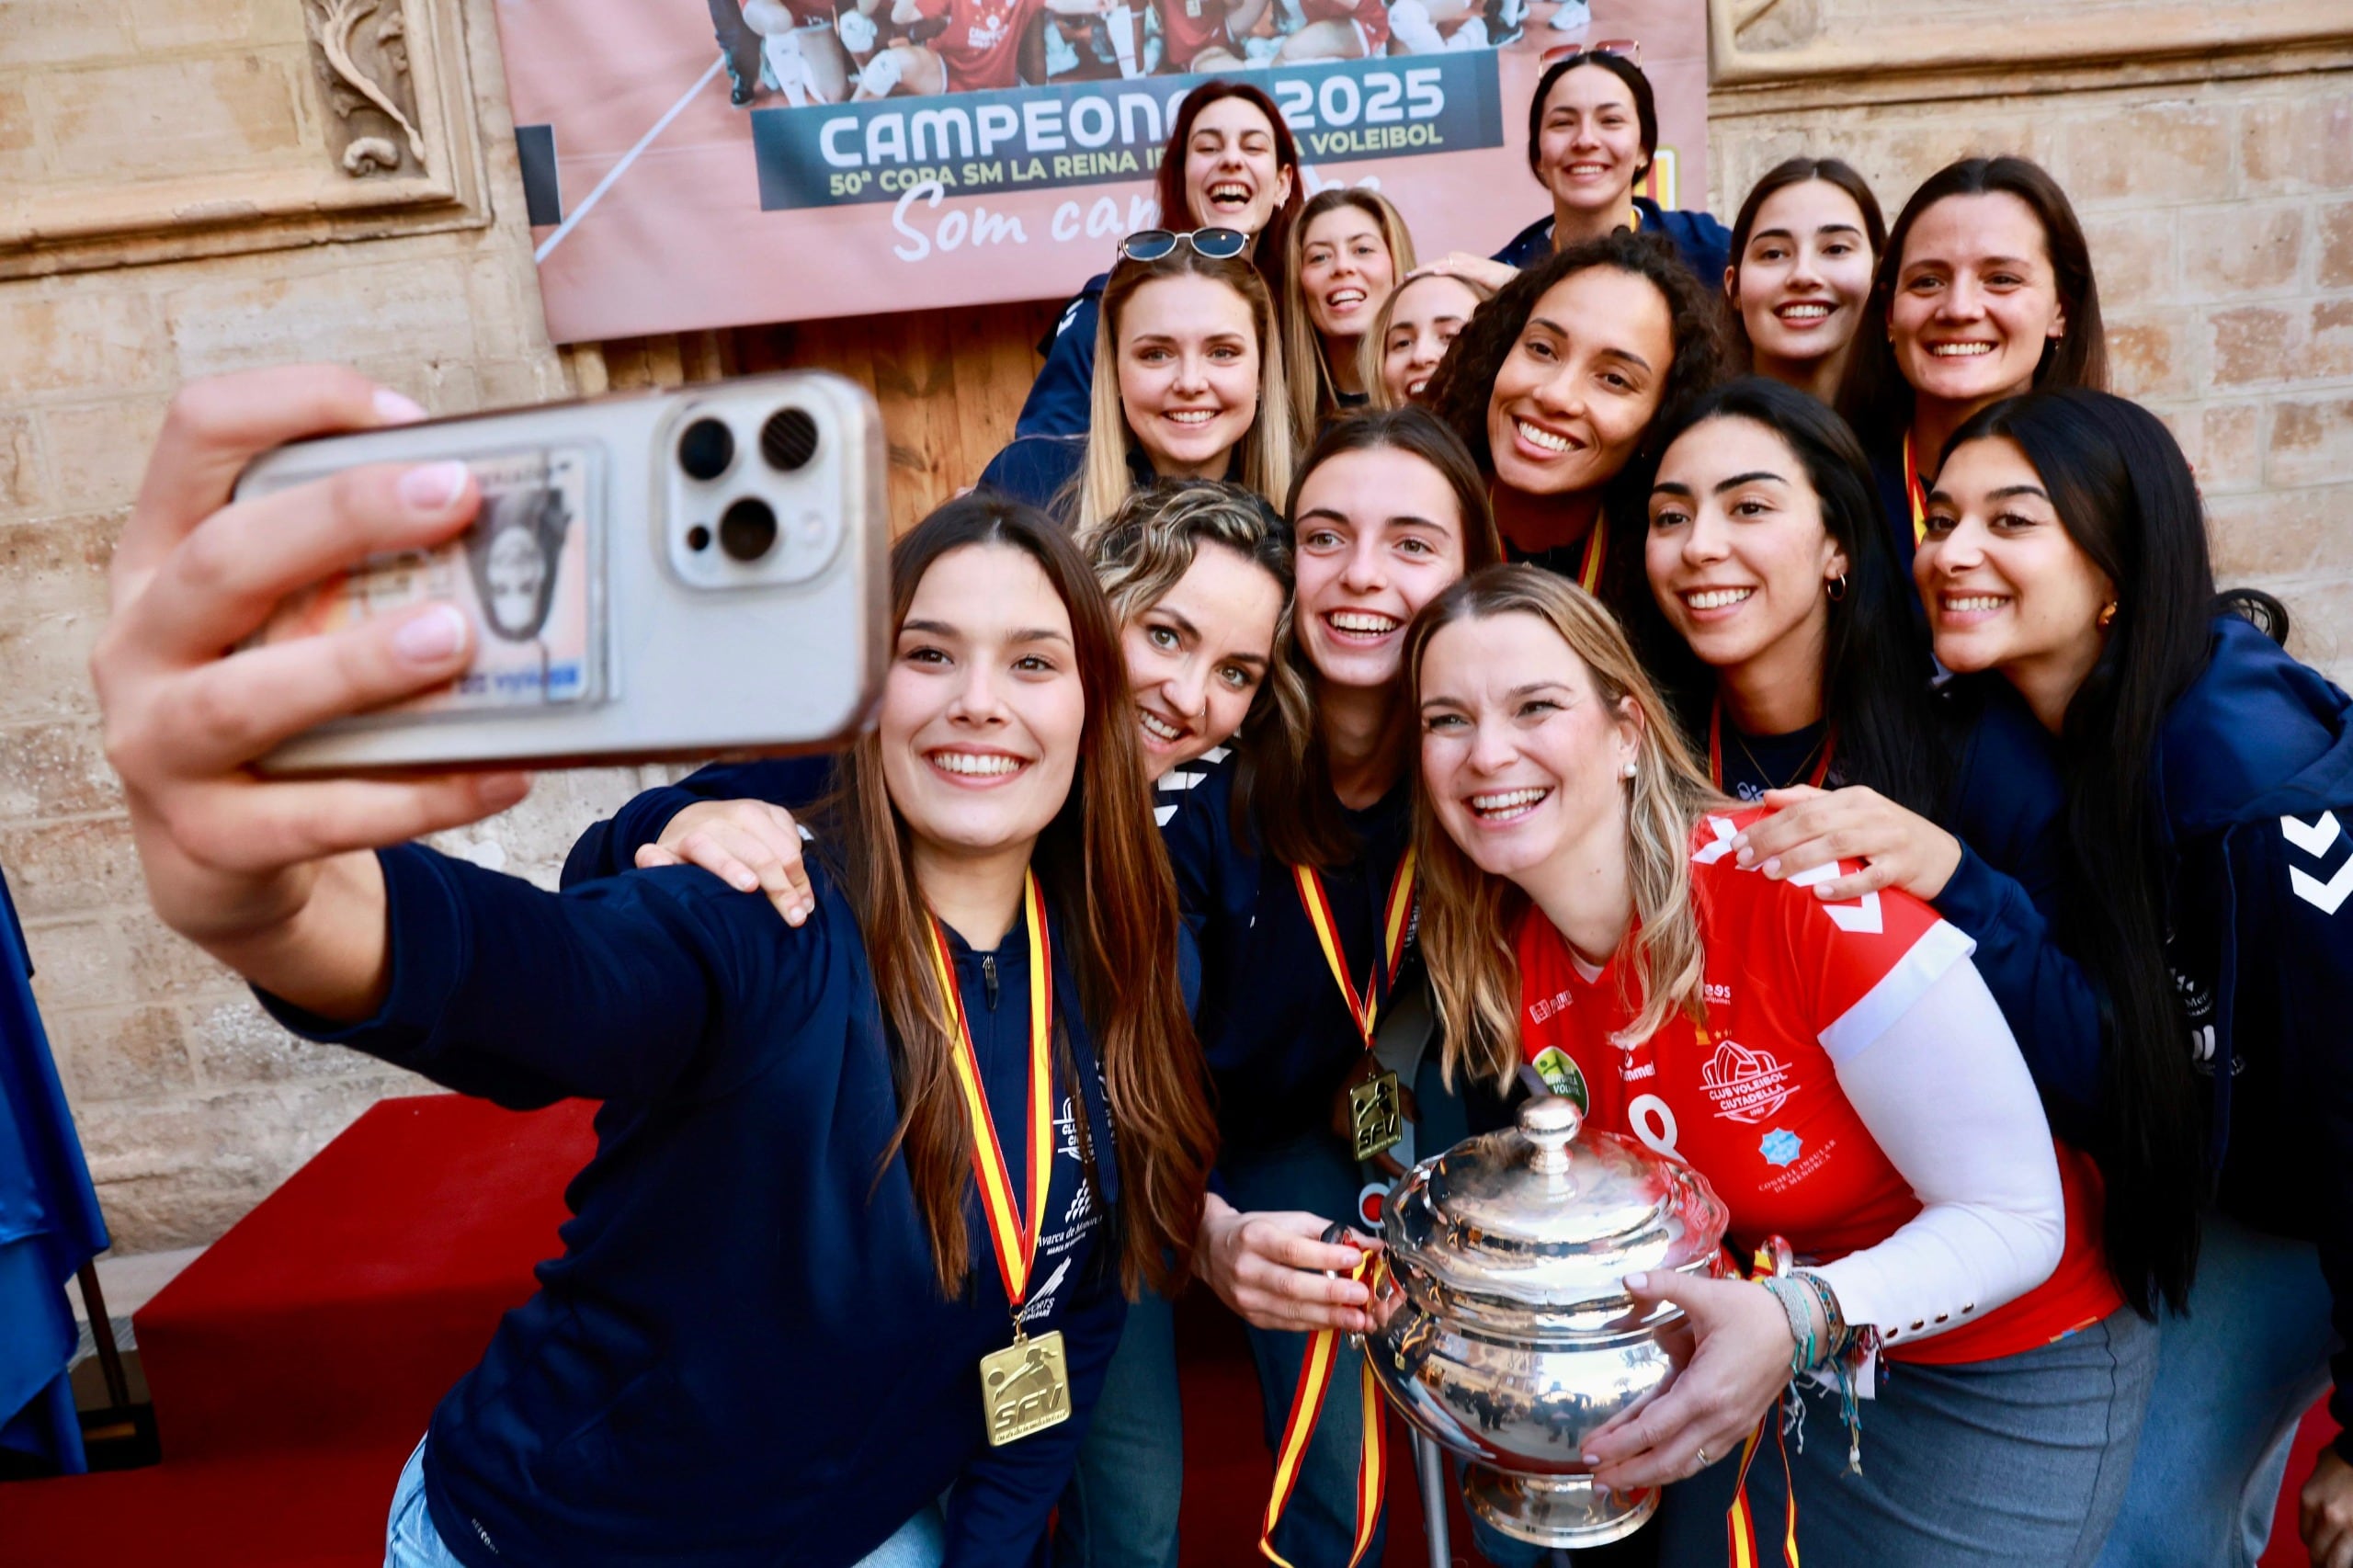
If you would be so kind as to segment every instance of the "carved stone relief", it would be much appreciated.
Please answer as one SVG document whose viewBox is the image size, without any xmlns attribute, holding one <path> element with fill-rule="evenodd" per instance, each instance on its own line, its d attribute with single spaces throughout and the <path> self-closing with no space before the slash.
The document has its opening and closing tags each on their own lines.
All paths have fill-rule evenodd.
<svg viewBox="0 0 2353 1568">
<path fill-rule="evenodd" d="M 339 126 L 343 143 L 335 156 L 343 172 L 355 178 L 424 171 L 425 145 L 415 120 L 406 39 L 406 18 L 399 0 L 304 0 L 304 14 L 313 48 L 313 65 Z"/>
</svg>

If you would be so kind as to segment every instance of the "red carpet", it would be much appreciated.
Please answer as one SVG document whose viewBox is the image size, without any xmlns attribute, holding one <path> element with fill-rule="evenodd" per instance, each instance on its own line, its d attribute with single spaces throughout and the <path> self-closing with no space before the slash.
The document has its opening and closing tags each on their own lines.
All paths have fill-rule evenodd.
<svg viewBox="0 0 2353 1568">
<path fill-rule="evenodd" d="M 390 1100 L 372 1108 L 136 1314 L 140 1350 L 155 1402 L 165 1461 L 149 1470 L 0 1486 L 0 1561 L 14 1568 L 166 1563 L 177 1568 L 373 1568 L 381 1562 L 383 1518 L 396 1473 L 443 1392 L 479 1356 L 502 1312 L 531 1293 L 530 1266 L 555 1253 L 563 1185 L 592 1153 L 591 1107 L 576 1102 L 522 1116 L 449 1095 Z M 1199 1290 L 1179 1309 L 1187 1473 L 1182 1528 L 1185 1568 L 1250 1563 L 1270 1475 L 1254 1375 L 1239 1324 Z M 1393 1423 L 1386 1568 L 1420 1568 L 1427 1562 L 1404 1432 Z M 2266 1568 L 2303 1568 L 2290 1488 Z M 2308 1420 L 2290 1474 L 2300 1483 L 2327 1427 Z M 1468 1536 L 1456 1510 L 1456 1561 L 1469 1561 Z"/>
</svg>

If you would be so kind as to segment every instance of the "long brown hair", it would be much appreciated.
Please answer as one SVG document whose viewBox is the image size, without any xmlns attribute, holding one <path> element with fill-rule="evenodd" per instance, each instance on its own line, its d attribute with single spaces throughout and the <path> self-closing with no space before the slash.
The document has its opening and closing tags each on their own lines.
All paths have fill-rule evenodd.
<svg viewBox="0 0 2353 1568">
<path fill-rule="evenodd" d="M 1094 575 L 1067 533 L 1035 508 L 983 493 L 947 503 L 897 541 L 892 552 L 892 619 L 896 632 L 925 574 L 946 554 L 972 546 L 1017 549 L 1036 562 L 1068 610 L 1086 703 L 1077 775 L 1065 802 L 1037 840 L 1030 865 L 1058 916 L 1064 953 L 1097 1051 L 1119 1142 L 1122 1283 L 1131 1293 L 1143 1281 L 1169 1290 L 1186 1278 L 1215 1136 L 1203 1064 L 1176 981 L 1178 920 L 1174 881 L 1154 823 L 1117 629 Z M 914 877 L 909 831 L 887 792 L 878 733 L 870 730 L 847 752 L 840 789 L 824 806 L 817 843 L 857 915 L 889 1031 L 903 1111 L 886 1158 L 904 1153 L 943 1291 L 961 1294 L 971 1265 L 967 1214 L 972 1188 L 972 1129 L 949 1064 L 949 1015 L 927 953 L 926 912 Z M 1056 1074 L 1075 1106 L 1085 1106 L 1064 1030 L 1058 1030 Z"/>
<path fill-rule="evenodd" d="M 1256 737 L 1242 753 L 1232 800 L 1236 830 L 1255 836 L 1263 852 L 1287 864 L 1327 868 L 1347 863 L 1358 848 L 1336 792 L 1321 730 L 1311 719 Z M 1458 503 L 1466 573 L 1499 562 L 1503 552 L 1483 483 L 1459 440 L 1428 410 L 1409 406 L 1391 411 L 1355 413 L 1334 422 L 1316 442 L 1293 480 L 1284 513 L 1294 520 L 1306 481 L 1319 466 L 1348 453 L 1392 448 L 1417 456 L 1445 478 Z M 1278 644 L 1274 662 L 1312 694 L 1317 676 L 1298 639 L 1296 610 Z"/>
<path fill-rule="evenodd" d="M 1621 951 L 1620 983 L 1640 998 L 1637 1014 L 1618 1037 L 1629 1044 L 1649 1037 L 1677 1013 L 1704 1021 L 1704 957 L 1690 869 L 1690 836 L 1704 812 L 1730 806 L 1686 747 L 1673 715 L 1645 674 L 1624 633 L 1599 600 L 1555 574 L 1528 565 L 1502 565 L 1465 577 L 1424 608 L 1410 627 L 1405 660 L 1414 710 L 1420 710 L 1424 658 L 1436 632 L 1453 623 L 1512 614 L 1530 615 L 1554 631 L 1586 668 L 1600 700 L 1615 714 L 1631 707 L 1639 733 L 1634 778 L 1625 782 L 1628 869 L 1636 917 Z M 1438 1003 L 1447 1083 L 1460 1065 L 1506 1089 L 1519 1061 L 1521 1000 L 1514 934 L 1530 902 L 1514 883 L 1481 870 L 1439 825 L 1427 789 L 1416 790 L 1415 840 L 1419 879 L 1420 942 Z"/>
<path fill-rule="evenodd" d="M 1355 208 L 1373 220 L 1391 259 L 1392 289 L 1416 267 L 1412 237 L 1401 212 L 1381 194 L 1367 188 L 1340 187 L 1323 190 L 1308 200 L 1290 232 L 1283 269 L 1282 333 L 1294 426 L 1302 439 L 1309 438 L 1338 407 L 1336 385 L 1321 331 L 1314 324 L 1302 285 L 1307 234 L 1318 218 L 1345 207 Z"/>
<path fill-rule="evenodd" d="M 1081 466 L 1073 483 L 1074 501 L 1058 497 L 1057 505 L 1071 513 L 1074 528 L 1084 535 L 1097 529 L 1116 511 L 1135 485 L 1128 456 L 1133 435 L 1120 394 L 1118 335 L 1128 304 L 1143 287 L 1162 279 L 1194 275 L 1223 284 L 1242 299 L 1250 311 L 1260 356 L 1256 415 L 1238 445 L 1242 482 L 1272 502 L 1288 488 L 1295 447 L 1285 382 L 1285 367 L 1273 299 L 1260 273 L 1241 257 L 1214 258 L 1202 256 L 1188 244 L 1178 244 L 1165 256 L 1148 262 L 1122 258 L 1112 270 L 1101 297 L 1090 396 L 1090 426 Z"/>
<path fill-rule="evenodd" d="M 1211 221 L 1191 211 L 1187 200 L 1186 177 L 1188 144 L 1199 114 L 1213 103 L 1229 98 L 1240 98 L 1260 110 L 1270 126 L 1278 170 L 1291 170 L 1292 181 L 1289 196 L 1271 211 L 1250 253 L 1270 289 L 1279 294 L 1289 232 L 1302 204 L 1298 145 L 1279 107 L 1263 89 L 1246 81 L 1226 76 L 1207 81 L 1187 92 L 1170 126 L 1154 185 L 1162 226 L 1176 230 L 1191 229 Z"/>
<path fill-rule="evenodd" d="M 1915 392 L 1902 373 L 1887 327 L 1911 230 L 1927 210 L 1949 198 L 1997 193 L 2014 195 L 2034 212 L 2041 228 L 2065 322 L 2064 335 L 2045 346 L 2031 381 L 2032 387 L 2081 387 L 2106 392 L 2109 373 L 2098 291 L 2088 243 L 2064 190 L 2046 170 L 2025 157 L 1964 158 L 1935 173 L 1915 190 L 1895 221 L 1881 254 L 1863 327 L 1855 335 L 1838 392 L 1837 409 L 1867 443 L 1886 445 L 1900 441 L 1915 415 Z M 1942 454 L 1917 453 L 1915 460 L 1937 464 Z"/>
<path fill-rule="evenodd" d="M 1841 158 L 1800 155 L 1782 161 L 1760 177 L 1746 196 L 1732 225 L 1726 283 L 1728 353 L 1731 363 L 1744 371 L 1753 368 L 1754 349 L 1739 302 L 1740 275 L 1745 252 L 1763 205 L 1779 190 L 1819 180 L 1846 193 L 1858 210 L 1875 268 L 1887 248 L 1887 235 L 1882 210 L 1867 179 Z"/>
</svg>

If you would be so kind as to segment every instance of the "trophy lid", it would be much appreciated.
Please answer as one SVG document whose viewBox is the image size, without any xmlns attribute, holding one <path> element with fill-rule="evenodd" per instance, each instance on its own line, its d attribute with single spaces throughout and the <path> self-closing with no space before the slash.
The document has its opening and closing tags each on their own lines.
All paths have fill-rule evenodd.
<svg viewBox="0 0 2353 1568">
<path fill-rule="evenodd" d="M 1413 1168 L 1387 1200 L 1382 1229 L 1394 1272 L 1432 1312 L 1453 1311 L 1499 1325 L 1577 1327 L 1620 1316 L 1628 1306 L 1623 1276 L 1643 1270 L 1711 1268 L 1729 1215 L 1702 1176 L 1680 1163 L 1654 1153 L 1631 1139 L 1583 1126 L 1584 1116 L 1574 1100 L 1546 1095 L 1521 1105 L 1518 1127 L 1474 1137 Z"/>
</svg>

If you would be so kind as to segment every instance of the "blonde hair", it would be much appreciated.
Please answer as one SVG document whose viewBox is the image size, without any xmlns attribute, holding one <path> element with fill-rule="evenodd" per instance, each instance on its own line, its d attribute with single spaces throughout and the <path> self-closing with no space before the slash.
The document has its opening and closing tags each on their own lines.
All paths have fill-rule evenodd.
<svg viewBox="0 0 2353 1568">
<path fill-rule="evenodd" d="M 1305 204 L 1289 231 L 1283 277 L 1283 340 L 1287 362 L 1301 368 L 1289 387 L 1293 423 L 1302 440 L 1312 441 L 1319 426 L 1337 409 L 1336 392 L 1322 338 L 1308 310 L 1301 279 L 1308 232 L 1318 218 L 1345 207 L 1354 207 L 1373 219 L 1391 257 L 1392 280 L 1402 278 L 1415 268 L 1411 233 L 1397 209 L 1379 193 L 1362 187 L 1334 187 L 1319 192 Z"/>
<path fill-rule="evenodd" d="M 1639 1012 L 1616 1039 L 1625 1045 L 1648 1038 L 1677 1013 L 1704 1022 L 1704 958 L 1690 866 L 1690 836 L 1703 814 L 1730 806 L 1686 747 L 1673 716 L 1645 674 L 1620 626 L 1597 599 L 1566 580 L 1534 566 L 1502 564 L 1468 576 L 1425 608 L 1411 627 L 1405 658 L 1415 711 L 1420 708 L 1424 658 L 1436 632 L 1457 622 L 1516 614 L 1531 616 L 1555 632 L 1585 666 L 1602 702 L 1636 722 L 1635 777 L 1624 782 L 1628 873 L 1636 919 L 1620 951 L 1620 983 L 1640 998 Z M 1532 905 L 1516 884 L 1482 871 L 1440 827 L 1425 788 L 1416 794 L 1415 837 L 1420 878 L 1420 939 L 1439 1013 L 1447 1083 L 1460 1065 L 1506 1087 L 1519 1062 L 1521 996 L 1515 945 L 1518 924 Z"/>
<path fill-rule="evenodd" d="M 1372 409 L 1385 410 L 1404 405 L 1390 396 L 1385 384 L 1385 339 L 1393 324 L 1396 301 L 1410 285 L 1432 278 L 1447 278 L 1472 294 L 1479 305 L 1494 299 L 1496 290 L 1482 279 L 1433 268 L 1415 270 L 1400 278 L 1378 312 L 1373 325 L 1358 342 L 1358 377 L 1367 389 Z"/>
<path fill-rule="evenodd" d="M 1119 394 L 1118 325 L 1128 303 L 1142 287 L 1164 278 L 1195 275 L 1227 285 L 1248 304 L 1258 343 L 1260 360 L 1256 413 L 1240 444 L 1242 483 L 1271 503 L 1279 503 L 1289 487 L 1296 444 L 1284 390 L 1284 363 L 1272 299 L 1256 267 L 1242 257 L 1211 258 L 1182 244 L 1150 263 L 1122 258 L 1114 266 L 1100 301 L 1090 401 L 1089 432 L 1079 472 L 1058 503 L 1082 535 L 1101 527 L 1135 488 L 1127 451 L 1133 436 Z"/>
</svg>

